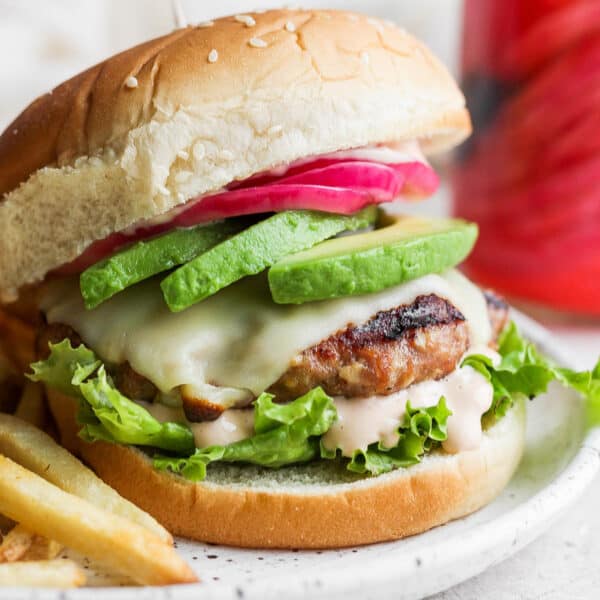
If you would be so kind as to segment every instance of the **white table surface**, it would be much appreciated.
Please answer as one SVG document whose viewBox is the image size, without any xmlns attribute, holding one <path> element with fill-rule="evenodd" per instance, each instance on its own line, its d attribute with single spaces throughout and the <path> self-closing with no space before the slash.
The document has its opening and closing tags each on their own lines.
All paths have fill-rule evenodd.
<svg viewBox="0 0 600 600">
<path fill-rule="evenodd" d="M 575 506 L 544 534 L 530 545 L 509 559 L 489 569 L 477 577 L 433 597 L 429 600 L 590 600 L 600 598 L 600 476 Z M 553 325 L 548 327 L 555 333 L 558 342 L 564 344 L 565 355 L 579 368 L 591 368 L 600 354 L 600 324 L 575 327 Z"/>
</svg>

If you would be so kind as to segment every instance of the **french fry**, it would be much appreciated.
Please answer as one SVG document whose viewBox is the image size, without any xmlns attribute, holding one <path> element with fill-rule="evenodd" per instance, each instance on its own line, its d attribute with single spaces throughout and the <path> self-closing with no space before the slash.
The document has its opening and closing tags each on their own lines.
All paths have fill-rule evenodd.
<svg viewBox="0 0 600 600">
<path fill-rule="evenodd" d="M 22 557 L 21 560 L 26 561 L 31 561 L 50 560 L 55 558 L 60 554 L 64 547 L 59 543 L 54 540 L 50 540 L 40 535 L 34 535 L 32 544 Z"/>
<path fill-rule="evenodd" d="M 31 532 L 21 525 L 17 523 L 4 537 L 0 546 L 0 563 L 5 562 L 50 560 L 57 557 L 64 547 L 57 542 Z"/>
<path fill-rule="evenodd" d="M 134 522 L 146 528 L 167 543 L 172 543 L 172 536 L 156 521 L 151 516 L 120 496 L 116 491 L 107 485 L 77 459 L 45 433 L 32 425 L 10 415 L 0 413 L 0 453 L 1 453 L 65 491 L 80 497 L 105 510 Z"/>
<path fill-rule="evenodd" d="M 20 399 L 15 412 L 15 416 L 41 429 L 45 427 L 47 416 L 47 410 L 45 402 L 44 391 L 41 384 L 29 381 L 25 385 Z"/>
<path fill-rule="evenodd" d="M 175 550 L 145 528 L 101 509 L 78 497 L 67 493 L 5 457 L 0 455 L 0 511 L 32 531 L 54 540 L 81 553 L 118 572 L 127 575 L 139 583 L 149 585 L 163 585 L 196 582 L 197 578 L 188 565 L 176 554 Z"/>
<path fill-rule="evenodd" d="M 0 562 L 14 562 L 22 559 L 33 544 L 35 535 L 18 523 L 4 538 L 0 546 Z"/>
<path fill-rule="evenodd" d="M 0 564 L 0 586 L 7 587 L 38 587 L 69 588 L 78 587 L 85 584 L 86 578 L 82 569 L 70 560 L 56 559 L 58 560 L 22 562 Z"/>
</svg>

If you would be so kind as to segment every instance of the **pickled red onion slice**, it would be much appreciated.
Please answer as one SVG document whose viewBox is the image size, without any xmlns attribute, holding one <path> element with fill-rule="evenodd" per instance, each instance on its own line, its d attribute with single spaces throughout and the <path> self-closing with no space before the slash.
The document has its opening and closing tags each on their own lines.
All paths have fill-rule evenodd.
<svg viewBox="0 0 600 600">
<path fill-rule="evenodd" d="M 418 161 L 391 165 L 361 160 L 318 159 L 287 171 L 283 176 L 262 175 L 234 184 L 226 191 L 192 200 L 182 207 L 178 207 L 171 219 L 157 223 L 143 223 L 134 229 L 114 233 L 102 240 L 96 241 L 74 261 L 60 268 L 56 272 L 62 275 L 76 274 L 112 254 L 125 245 L 160 234 L 176 227 L 188 227 L 206 222 L 245 215 L 303 209 L 345 214 L 353 213 L 368 205 L 393 201 L 400 196 L 415 197 L 430 195 L 438 188 L 439 180 L 435 172 L 426 164 Z"/>
<path fill-rule="evenodd" d="M 255 188 L 244 188 L 206 197 L 178 215 L 170 223 L 171 227 L 187 227 L 206 222 L 237 216 L 302 209 L 344 214 L 351 214 L 370 204 L 392 201 L 393 196 L 382 192 L 374 193 L 364 190 L 305 184 L 274 184 Z"/>
<path fill-rule="evenodd" d="M 293 179 L 294 183 L 308 183 L 313 181 L 320 185 L 333 185 L 337 187 L 353 187 L 352 183 L 359 176 L 363 182 L 367 176 L 371 181 L 371 188 L 389 190 L 385 180 L 391 182 L 389 171 L 392 170 L 396 175 L 404 178 L 404 187 L 398 194 L 405 196 L 425 197 L 434 193 L 439 185 L 439 179 L 436 173 L 427 163 L 415 160 L 408 162 L 386 164 L 346 158 L 342 160 L 330 158 L 322 158 L 307 162 L 302 162 L 287 168 L 283 174 L 267 173 L 258 174 L 241 182 L 235 182 L 227 186 L 229 190 L 288 182 Z M 323 179 L 316 181 L 312 176 L 317 173 L 327 176 L 329 183 L 325 183 Z"/>
</svg>

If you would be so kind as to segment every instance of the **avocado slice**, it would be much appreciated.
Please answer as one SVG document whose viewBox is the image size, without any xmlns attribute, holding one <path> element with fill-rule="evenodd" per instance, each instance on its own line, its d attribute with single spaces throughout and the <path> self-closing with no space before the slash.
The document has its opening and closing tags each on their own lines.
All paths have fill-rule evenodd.
<svg viewBox="0 0 600 600">
<path fill-rule="evenodd" d="M 233 220 L 181 229 L 177 229 L 149 240 L 141 241 L 103 261 L 98 262 L 83 272 L 80 277 L 80 289 L 87 309 L 92 309 L 119 292 L 136 283 L 189 261 L 244 227 L 246 222 Z"/>
<path fill-rule="evenodd" d="M 349 216 L 302 210 L 278 213 L 252 226 L 214 247 L 178 269 L 162 281 L 161 286 L 167 304 L 172 312 L 178 312 L 204 299 L 245 276 L 257 274 L 289 254 L 306 249 L 343 231 L 362 229 L 370 225 L 377 219 L 377 209 L 372 206 Z"/>
<path fill-rule="evenodd" d="M 339 297 L 372 293 L 428 274 L 441 272 L 458 264 L 469 254 L 477 238 L 478 229 L 475 224 L 456 219 L 426 219 L 385 215 L 381 227 L 373 231 L 326 241 L 309 250 L 285 257 L 270 269 L 268 276 L 272 297 L 277 304 L 296 304 Z"/>
</svg>

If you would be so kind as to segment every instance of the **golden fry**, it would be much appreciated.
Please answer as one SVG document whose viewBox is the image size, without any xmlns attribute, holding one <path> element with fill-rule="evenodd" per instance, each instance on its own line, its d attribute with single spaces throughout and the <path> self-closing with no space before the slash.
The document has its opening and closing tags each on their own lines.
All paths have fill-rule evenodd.
<svg viewBox="0 0 600 600">
<path fill-rule="evenodd" d="M 142 584 L 151 585 L 162 585 L 194 582 L 198 579 L 188 565 L 178 556 L 173 548 L 143 527 L 100 509 L 86 501 L 67 493 L 5 457 L 0 455 L 0 512 L 21 523 L 27 528 L 73 549 Z"/>
<path fill-rule="evenodd" d="M 56 558 L 62 551 L 64 547 L 59 543 L 53 540 L 51 540 L 39 535 L 35 535 L 32 543 L 28 550 L 26 551 L 21 560 L 26 561 L 31 561 L 50 560 Z"/>
<path fill-rule="evenodd" d="M 144 527 L 166 542 L 172 543 L 172 536 L 156 521 L 144 511 L 120 496 L 115 490 L 108 486 L 76 458 L 45 433 L 32 425 L 7 414 L 0 414 L 0 453 L 1 453 L 65 491 L 80 497 L 103 509 L 132 521 Z"/>
<path fill-rule="evenodd" d="M 9 531 L 0 544 L 0 562 L 14 562 L 22 559 L 23 557 L 32 546 L 35 535 L 21 525 L 17 525 L 10 531 Z"/>
<path fill-rule="evenodd" d="M 42 587 L 65 588 L 79 587 L 85 584 L 86 578 L 83 570 L 72 561 L 57 559 L 58 560 L 22 562 L 0 564 L 0 586 L 7 587 Z"/>
</svg>

